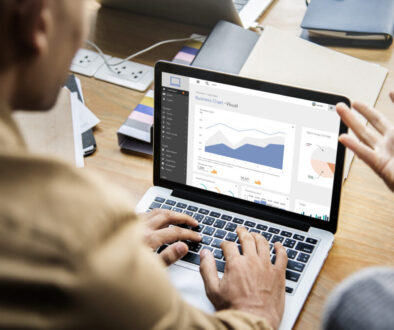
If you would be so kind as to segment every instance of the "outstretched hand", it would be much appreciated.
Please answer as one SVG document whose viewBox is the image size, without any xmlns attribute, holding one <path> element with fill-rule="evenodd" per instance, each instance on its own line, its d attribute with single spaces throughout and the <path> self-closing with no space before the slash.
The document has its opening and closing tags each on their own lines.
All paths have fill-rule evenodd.
<svg viewBox="0 0 394 330">
<path fill-rule="evenodd" d="M 144 214 L 146 227 L 144 237 L 146 244 L 154 250 L 165 244 L 173 243 L 163 250 L 159 255 L 165 263 L 168 266 L 174 263 L 188 253 L 188 246 L 183 241 L 188 240 L 198 242 L 201 240 L 200 234 L 189 229 L 179 227 L 178 225 L 184 225 L 192 227 L 196 227 L 199 223 L 194 219 L 186 214 L 160 209 L 154 209 L 151 212 Z"/>
<path fill-rule="evenodd" d="M 375 129 L 374 131 L 370 126 L 366 126 L 358 119 L 354 115 L 346 104 L 340 102 L 337 106 L 337 111 L 344 122 L 356 135 L 361 140 L 359 141 L 347 134 L 342 134 L 339 139 L 342 144 L 351 150 L 361 159 L 371 167 L 384 181 L 391 190 L 394 191 L 394 125 L 378 111 L 363 104 L 355 101 L 351 106 L 359 113 L 366 118 Z M 390 95 L 392 101 L 394 104 L 394 90 Z"/>
</svg>

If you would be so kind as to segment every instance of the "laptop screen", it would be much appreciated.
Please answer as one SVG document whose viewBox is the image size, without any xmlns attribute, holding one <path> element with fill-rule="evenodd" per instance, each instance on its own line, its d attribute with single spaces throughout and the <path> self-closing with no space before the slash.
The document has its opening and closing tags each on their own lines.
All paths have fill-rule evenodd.
<svg viewBox="0 0 394 330">
<path fill-rule="evenodd" d="M 162 72 L 161 99 L 160 178 L 193 187 L 308 216 L 323 221 L 329 221 L 340 123 L 340 119 L 333 104 L 328 104 L 240 87 Z"/>
</svg>

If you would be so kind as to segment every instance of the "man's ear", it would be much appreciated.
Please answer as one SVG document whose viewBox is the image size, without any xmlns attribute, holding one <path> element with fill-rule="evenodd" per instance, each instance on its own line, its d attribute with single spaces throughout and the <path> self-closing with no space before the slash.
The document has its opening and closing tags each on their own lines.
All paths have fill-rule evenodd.
<svg viewBox="0 0 394 330">
<path fill-rule="evenodd" d="M 16 25 L 17 43 L 19 44 L 18 51 L 19 59 L 28 58 L 32 56 L 38 56 L 48 52 L 50 35 L 50 31 L 52 23 L 52 19 L 49 1 L 45 0 L 17 0 L 18 2 L 16 14 Z"/>
</svg>

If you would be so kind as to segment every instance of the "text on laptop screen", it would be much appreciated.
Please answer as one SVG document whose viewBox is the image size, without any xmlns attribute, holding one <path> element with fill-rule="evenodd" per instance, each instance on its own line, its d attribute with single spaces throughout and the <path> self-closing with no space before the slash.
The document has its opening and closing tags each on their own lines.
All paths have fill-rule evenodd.
<svg viewBox="0 0 394 330">
<path fill-rule="evenodd" d="M 166 73 L 162 73 L 162 99 L 160 167 L 160 177 L 167 180 L 277 208 L 301 214 L 325 221 L 329 221 L 340 120 L 333 105 L 202 80 Z"/>
</svg>

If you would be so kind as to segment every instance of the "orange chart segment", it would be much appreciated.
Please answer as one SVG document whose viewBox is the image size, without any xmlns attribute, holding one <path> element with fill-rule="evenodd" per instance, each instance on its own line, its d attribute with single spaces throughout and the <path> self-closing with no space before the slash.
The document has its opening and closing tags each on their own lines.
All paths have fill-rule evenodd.
<svg viewBox="0 0 394 330">
<path fill-rule="evenodd" d="M 334 176 L 335 164 L 329 163 L 323 161 L 317 160 L 312 159 L 311 162 L 312 167 L 316 173 L 322 177 L 327 178 L 331 178 Z"/>
</svg>

